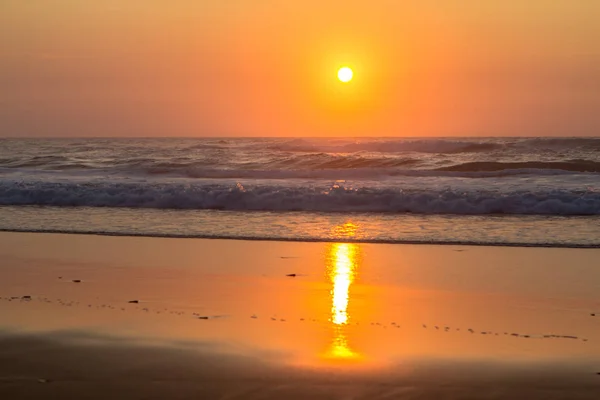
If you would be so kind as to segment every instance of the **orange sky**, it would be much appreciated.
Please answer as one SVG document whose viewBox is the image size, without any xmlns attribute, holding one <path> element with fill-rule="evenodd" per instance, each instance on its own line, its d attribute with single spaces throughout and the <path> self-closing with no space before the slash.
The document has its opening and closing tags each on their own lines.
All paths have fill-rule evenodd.
<svg viewBox="0 0 600 400">
<path fill-rule="evenodd" d="M 75 0 L 1 0 L 0 5 L 0 136 L 503 136 L 575 136 L 600 135 L 600 0 L 435 0 L 409 1 L 379 0 L 202 0 L 106 0 L 98 2 Z M 353 67 L 356 78 L 348 85 L 336 81 L 337 69 L 344 64 Z"/>
</svg>

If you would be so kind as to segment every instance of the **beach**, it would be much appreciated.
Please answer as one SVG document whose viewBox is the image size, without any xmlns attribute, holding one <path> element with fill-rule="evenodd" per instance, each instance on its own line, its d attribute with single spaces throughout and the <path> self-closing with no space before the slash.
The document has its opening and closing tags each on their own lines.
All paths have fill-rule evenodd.
<svg viewBox="0 0 600 400">
<path fill-rule="evenodd" d="M 600 400 L 600 112 L 600 0 L 325 1 L 321 0 L 150 1 L 0 0 L 0 129 L 0 400 L 188 400 Z"/>
<path fill-rule="evenodd" d="M 0 233 L 0 330 L 0 396 L 8 398 L 107 398 L 182 398 L 253 399 L 299 398 L 332 399 L 414 398 L 536 398 L 595 399 L 600 391 L 600 308 L 600 271 L 597 267 L 599 249 L 581 249 L 298 242 L 120 237 L 31 233 Z"/>
<path fill-rule="evenodd" d="M 600 400 L 600 387 L 600 4 L 600 0 L 512 1 L 400 1 L 320 0 L 150 1 L 0 0 L 0 123 L 0 399 L 197 400 Z"/>
</svg>

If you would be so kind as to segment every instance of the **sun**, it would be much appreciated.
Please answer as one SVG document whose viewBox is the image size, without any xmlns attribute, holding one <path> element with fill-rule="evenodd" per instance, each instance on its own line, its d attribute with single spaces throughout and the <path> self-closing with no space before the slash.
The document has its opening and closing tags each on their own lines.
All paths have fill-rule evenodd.
<svg viewBox="0 0 600 400">
<path fill-rule="evenodd" d="M 340 81 L 345 83 L 351 81 L 353 77 L 353 72 L 351 68 L 347 67 L 343 67 L 338 70 L 338 75 L 337 73 L 338 78 Z"/>
</svg>

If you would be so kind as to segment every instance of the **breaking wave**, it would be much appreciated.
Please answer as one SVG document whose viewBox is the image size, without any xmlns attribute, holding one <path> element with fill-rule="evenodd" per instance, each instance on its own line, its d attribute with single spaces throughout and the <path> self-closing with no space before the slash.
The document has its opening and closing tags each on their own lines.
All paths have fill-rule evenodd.
<svg viewBox="0 0 600 400">
<path fill-rule="evenodd" d="M 493 214 L 538 215 L 600 215 L 600 192 L 591 190 L 540 190 L 535 192 L 519 191 L 505 192 L 478 190 L 465 191 L 449 189 L 418 189 L 404 190 L 384 188 L 363 188 L 357 189 L 334 185 L 325 189 L 312 186 L 294 186 L 256 185 L 245 187 L 241 185 L 172 183 L 110 183 L 38 182 L 0 182 L 0 205 L 28 205 L 72 207 L 118 207 L 172 209 L 206 209 L 248 211 L 299 211 L 344 212 L 405 213 L 428 214 L 487 215 Z"/>
</svg>

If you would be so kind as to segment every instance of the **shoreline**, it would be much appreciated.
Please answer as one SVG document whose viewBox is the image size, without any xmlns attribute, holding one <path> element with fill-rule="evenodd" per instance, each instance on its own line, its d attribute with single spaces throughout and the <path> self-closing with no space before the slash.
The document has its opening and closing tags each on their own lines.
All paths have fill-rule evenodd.
<svg viewBox="0 0 600 400">
<path fill-rule="evenodd" d="M 97 232 L 75 231 L 44 229 L 6 229 L 0 228 L 0 233 L 20 233 L 43 234 L 73 235 L 111 237 L 147 238 L 168 239 L 188 239 L 211 240 L 251 241 L 266 242 L 316 243 L 342 243 L 365 244 L 398 245 L 420 245 L 445 246 L 501 247 L 512 248 L 576 249 L 587 250 L 600 249 L 600 244 L 581 244 L 527 243 L 505 242 L 496 243 L 490 242 L 448 241 L 440 241 L 436 242 L 428 241 L 408 240 L 398 241 L 382 239 L 378 239 L 324 238 L 320 239 L 300 238 L 277 238 L 242 236 L 230 236 L 170 234 L 151 234 L 111 232 Z"/>
</svg>

